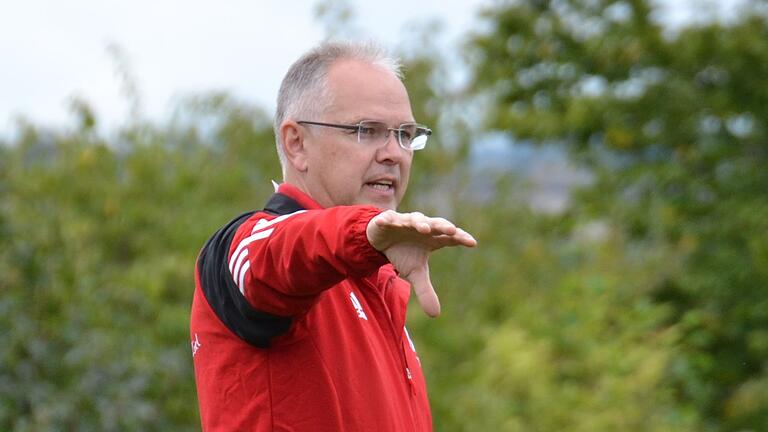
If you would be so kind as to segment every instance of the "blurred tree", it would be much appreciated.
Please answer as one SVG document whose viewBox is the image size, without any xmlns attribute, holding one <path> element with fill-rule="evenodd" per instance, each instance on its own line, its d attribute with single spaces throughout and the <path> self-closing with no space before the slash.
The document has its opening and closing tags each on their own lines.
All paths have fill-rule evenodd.
<svg viewBox="0 0 768 432">
<path fill-rule="evenodd" d="M 484 12 L 489 31 L 474 36 L 469 51 L 475 74 L 475 90 L 489 95 L 495 103 L 488 109 L 487 126 L 536 143 L 564 145 L 596 174 L 596 183 L 582 195 L 580 208 L 593 216 L 606 217 L 632 239 L 628 247 L 651 249 L 673 247 L 682 265 L 654 282 L 653 301 L 672 309 L 664 325 L 680 333 L 679 352 L 666 367 L 665 378 L 676 384 L 675 398 L 705 419 L 704 427 L 714 430 L 763 430 L 768 424 L 768 362 L 768 208 L 768 88 L 763 84 L 768 73 L 768 18 L 762 2 L 743 2 L 743 9 L 731 22 L 709 22 L 678 28 L 663 28 L 648 0 L 523 0 L 498 3 Z M 536 351 L 547 355 L 546 347 Z"/>
<path fill-rule="evenodd" d="M 465 91 L 447 85 L 450 66 L 435 43 L 440 24 L 419 26 L 423 34 L 408 33 L 410 50 L 401 49 L 415 117 L 436 130 L 428 148 L 416 154 L 411 189 L 402 208 L 448 215 L 479 238 L 479 249 L 442 251 L 429 262 L 445 311 L 437 322 L 412 307 L 409 324 L 428 377 L 436 430 L 684 431 L 710 429 L 760 429 L 765 423 L 765 292 L 767 250 L 765 233 L 765 111 L 758 75 L 764 67 L 765 20 L 745 16 L 729 25 L 709 24 L 668 34 L 649 18 L 654 12 L 643 2 L 560 1 L 500 3 L 486 13 L 490 31 L 474 40 L 470 54 L 478 85 Z M 74 128 L 55 132 L 22 123 L 17 138 L 0 144 L 0 324 L 5 330 L 0 348 L 0 430 L 195 430 L 199 429 L 188 339 L 188 316 L 194 259 L 207 236 L 232 216 L 261 204 L 271 191 L 268 179 L 280 179 L 269 115 L 226 94 L 195 95 L 182 101 L 169 124 L 155 125 L 142 118 L 137 88 L 125 73 L 125 91 L 131 105 L 127 127 L 108 137 L 99 133 L 99 116 L 82 100 L 73 100 Z M 489 105 L 489 126 L 535 142 L 565 144 L 597 174 L 595 186 L 569 214 L 548 216 L 532 213 L 518 197 L 524 182 L 471 163 L 468 153 L 477 130 L 466 115 L 473 92 L 497 103 Z M 327 13 L 341 34 L 353 15 L 346 2 Z"/>
<path fill-rule="evenodd" d="M 118 136 L 106 140 L 94 131 L 96 116 L 83 100 L 72 104 L 79 128 L 69 131 L 48 131 L 23 124 L 17 139 L 3 146 L 0 164 L 0 327 L 4 329 L 0 352 L 0 431 L 63 430 L 199 430 L 199 424 L 188 340 L 188 321 L 193 265 L 198 249 L 222 221 L 261 202 L 270 192 L 269 178 L 275 178 L 280 169 L 273 166 L 271 123 L 266 115 L 225 95 L 198 96 L 182 104 L 176 121 L 161 129 L 135 118 Z"/>
</svg>

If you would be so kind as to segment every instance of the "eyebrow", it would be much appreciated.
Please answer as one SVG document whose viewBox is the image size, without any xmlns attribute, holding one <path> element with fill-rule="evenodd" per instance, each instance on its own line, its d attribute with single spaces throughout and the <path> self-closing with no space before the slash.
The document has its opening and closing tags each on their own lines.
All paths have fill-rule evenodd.
<svg viewBox="0 0 768 432">
<path fill-rule="evenodd" d="M 380 122 L 392 127 L 398 127 L 403 124 L 414 123 L 418 123 L 414 120 L 399 121 L 395 123 L 390 123 L 384 120 L 368 117 L 354 117 L 356 119 L 347 124 L 358 124 L 363 121 L 373 121 Z"/>
</svg>

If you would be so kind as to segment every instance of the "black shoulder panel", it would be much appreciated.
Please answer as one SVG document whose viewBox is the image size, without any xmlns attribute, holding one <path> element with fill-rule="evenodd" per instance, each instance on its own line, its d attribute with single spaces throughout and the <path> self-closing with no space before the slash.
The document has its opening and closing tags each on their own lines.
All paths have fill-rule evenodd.
<svg viewBox="0 0 768 432">
<path fill-rule="evenodd" d="M 287 196 L 279 193 L 274 193 L 265 206 L 264 211 L 274 215 L 283 215 L 292 213 L 304 209 L 299 203 Z"/>
<path fill-rule="evenodd" d="M 271 339 L 288 331 L 292 322 L 291 318 L 269 314 L 255 309 L 249 304 L 236 285 L 228 267 L 227 258 L 231 242 L 239 226 L 255 212 L 249 212 L 239 216 L 220 229 L 207 241 L 198 258 L 197 266 L 202 290 L 209 304 L 222 322 L 234 333 L 242 339 L 259 348 L 269 348 Z M 289 213 L 291 208 L 301 209 L 296 202 L 284 195 L 274 194 L 267 206 L 273 205 L 271 209 L 264 209 L 276 215 L 278 211 Z"/>
</svg>

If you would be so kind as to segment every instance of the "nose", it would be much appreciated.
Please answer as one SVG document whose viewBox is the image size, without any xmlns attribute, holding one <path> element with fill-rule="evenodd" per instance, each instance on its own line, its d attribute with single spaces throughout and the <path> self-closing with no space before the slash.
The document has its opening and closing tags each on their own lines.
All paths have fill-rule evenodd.
<svg viewBox="0 0 768 432">
<path fill-rule="evenodd" d="M 405 157 L 409 157 L 410 152 L 402 148 L 399 143 L 396 132 L 392 131 L 387 135 L 385 143 L 377 148 L 376 157 L 377 162 L 384 164 L 391 165 L 399 164 Z"/>
</svg>

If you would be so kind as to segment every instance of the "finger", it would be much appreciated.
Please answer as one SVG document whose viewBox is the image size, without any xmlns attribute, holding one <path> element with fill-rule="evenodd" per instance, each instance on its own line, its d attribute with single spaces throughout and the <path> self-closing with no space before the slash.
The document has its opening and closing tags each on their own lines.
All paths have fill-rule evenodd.
<svg viewBox="0 0 768 432">
<path fill-rule="evenodd" d="M 453 235 L 456 231 L 456 227 L 453 223 L 442 217 L 429 217 L 419 212 L 414 212 L 409 214 L 412 226 L 416 228 L 419 233 L 426 234 L 442 234 Z"/>
<path fill-rule="evenodd" d="M 459 246 L 472 247 L 477 246 L 477 241 L 471 235 L 459 228 L 457 228 L 455 233 L 452 235 L 441 234 L 443 235 L 435 235 L 426 243 L 430 244 L 433 250 L 445 247 Z"/>
<path fill-rule="evenodd" d="M 423 214 L 419 212 L 412 212 L 405 215 L 408 222 L 409 226 L 413 228 L 418 232 L 422 234 L 428 234 L 432 231 L 432 227 L 429 223 L 429 218 Z"/>
<path fill-rule="evenodd" d="M 440 314 L 441 310 L 439 299 L 430 280 L 428 266 L 422 270 L 411 273 L 407 279 L 411 284 L 417 297 L 417 299 L 424 312 L 431 317 L 436 317 Z"/>
<path fill-rule="evenodd" d="M 381 227 L 414 229 L 418 232 L 424 233 L 428 233 L 431 231 L 431 227 L 428 222 L 431 219 L 419 212 L 405 213 L 398 213 L 392 210 L 388 210 L 381 213 L 374 218 L 376 225 Z"/>
<path fill-rule="evenodd" d="M 473 247 L 468 245 L 461 239 L 457 238 L 453 236 L 442 235 L 433 237 L 427 242 L 431 251 L 438 250 L 447 247 L 453 247 L 462 246 Z"/>
<path fill-rule="evenodd" d="M 477 241 L 472 235 L 458 227 L 454 237 L 458 239 L 459 243 L 465 246 L 469 247 L 473 247 L 477 246 Z"/>
<path fill-rule="evenodd" d="M 427 218 L 427 222 L 430 226 L 431 230 L 430 233 L 434 235 L 439 234 L 453 235 L 456 231 L 456 226 L 451 222 L 443 218 L 439 217 L 432 218 Z"/>
<path fill-rule="evenodd" d="M 387 210 L 374 217 L 374 223 L 378 226 L 385 226 L 393 224 L 397 214 L 391 210 Z"/>
</svg>

